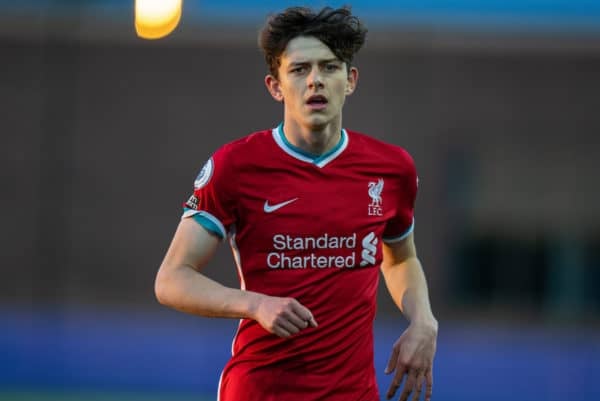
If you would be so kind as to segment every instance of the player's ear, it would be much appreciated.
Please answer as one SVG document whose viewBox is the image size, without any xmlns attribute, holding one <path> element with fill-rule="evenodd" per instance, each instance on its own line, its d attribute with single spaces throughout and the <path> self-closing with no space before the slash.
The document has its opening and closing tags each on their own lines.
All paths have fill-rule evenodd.
<svg viewBox="0 0 600 401">
<path fill-rule="evenodd" d="M 355 67 L 350 67 L 349 71 L 348 72 L 348 77 L 346 85 L 345 93 L 346 95 L 350 95 L 355 91 L 358 79 L 359 74 L 358 73 L 358 69 Z"/>
<path fill-rule="evenodd" d="M 283 93 L 282 93 L 280 84 L 277 78 L 270 74 L 266 75 L 266 76 L 264 81 L 267 88 L 272 97 L 277 101 L 282 102 L 283 100 Z"/>
</svg>

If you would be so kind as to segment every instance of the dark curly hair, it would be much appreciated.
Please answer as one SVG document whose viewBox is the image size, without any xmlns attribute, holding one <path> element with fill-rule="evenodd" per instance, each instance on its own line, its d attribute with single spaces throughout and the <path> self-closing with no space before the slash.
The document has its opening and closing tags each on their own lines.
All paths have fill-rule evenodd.
<svg viewBox="0 0 600 401">
<path fill-rule="evenodd" d="M 311 36 L 315 37 L 328 46 L 335 56 L 345 63 L 349 68 L 354 56 L 364 44 L 367 30 L 358 18 L 352 15 L 349 5 L 338 9 L 326 7 L 317 13 L 309 8 L 301 7 L 291 7 L 278 14 L 271 15 L 267 20 L 259 35 L 259 45 L 263 52 L 271 75 L 277 78 L 282 54 L 290 41 L 299 36 Z"/>
</svg>

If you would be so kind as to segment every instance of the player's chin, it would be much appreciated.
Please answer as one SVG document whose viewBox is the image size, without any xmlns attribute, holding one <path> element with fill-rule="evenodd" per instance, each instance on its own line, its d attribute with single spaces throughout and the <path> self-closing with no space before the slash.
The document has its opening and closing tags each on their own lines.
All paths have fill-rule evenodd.
<svg viewBox="0 0 600 401">
<path fill-rule="evenodd" d="M 307 124 L 311 129 L 316 130 L 322 129 L 326 127 L 332 120 L 331 118 L 324 114 L 319 115 L 317 114 L 313 114 L 307 117 Z"/>
</svg>

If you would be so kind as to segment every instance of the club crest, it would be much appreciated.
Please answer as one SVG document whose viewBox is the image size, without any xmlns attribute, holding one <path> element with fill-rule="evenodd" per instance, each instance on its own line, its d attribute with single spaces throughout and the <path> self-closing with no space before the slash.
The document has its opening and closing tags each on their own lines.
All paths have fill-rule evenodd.
<svg viewBox="0 0 600 401">
<path fill-rule="evenodd" d="M 382 198 L 381 194 L 384 186 L 384 180 L 380 177 L 377 182 L 368 182 L 368 194 L 371 198 L 371 202 L 368 206 L 368 216 L 383 216 L 382 202 Z"/>
</svg>

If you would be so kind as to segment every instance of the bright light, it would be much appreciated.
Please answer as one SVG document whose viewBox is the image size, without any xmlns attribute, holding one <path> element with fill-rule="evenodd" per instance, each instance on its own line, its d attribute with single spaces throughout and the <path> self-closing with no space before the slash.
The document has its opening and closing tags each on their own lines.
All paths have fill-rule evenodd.
<svg viewBox="0 0 600 401">
<path fill-rule="evenodd" d="M 182 0 L 135 0 L 135 26 L 137 35 L 145 39 L 158 39 L 168 35 L 176 28 L 181 18 L 182 6 Z"/>
</svg>

